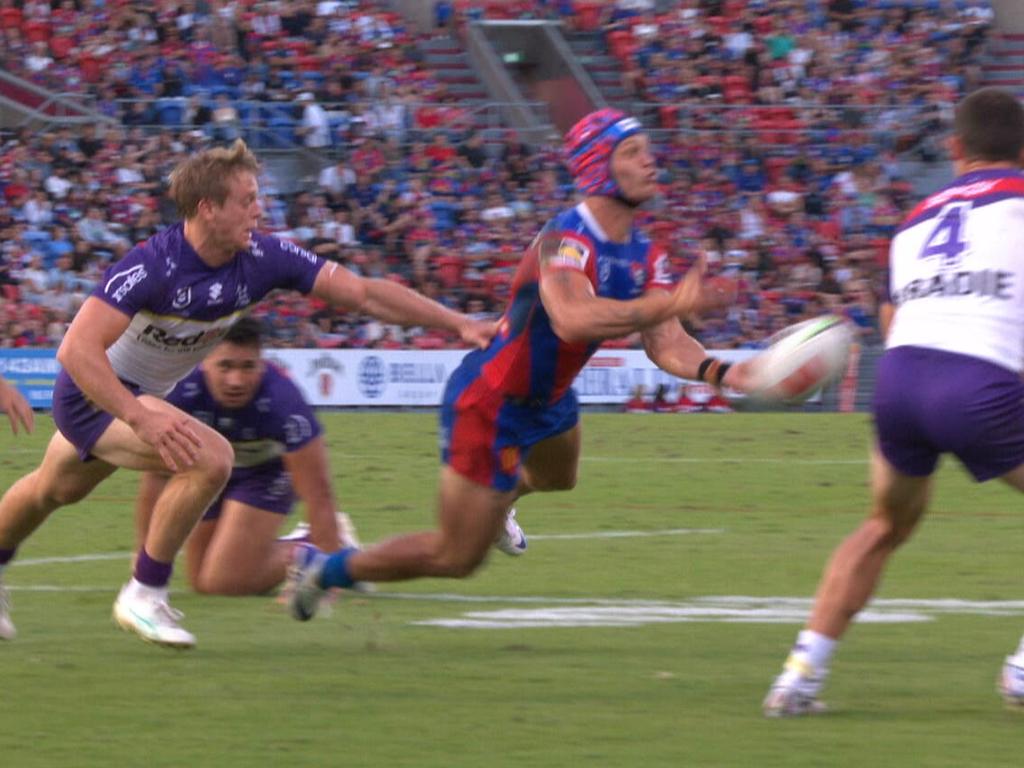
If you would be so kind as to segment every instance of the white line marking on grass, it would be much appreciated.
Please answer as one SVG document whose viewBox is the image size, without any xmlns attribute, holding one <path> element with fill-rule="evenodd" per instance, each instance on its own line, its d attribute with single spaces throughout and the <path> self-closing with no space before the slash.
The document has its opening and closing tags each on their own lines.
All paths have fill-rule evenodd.
<svg viewBox="0 0 1024 768">
<path fill-rule="evenodd" d="M 632 463 L 725 464 L 770 464 L 799 465 L 862 465 L 868 463 L 868 459 L 808 459 L 777 457 L 629 457 L 607 456 L 582 456 L 581 461 L 586 462 L 609 463 Z"/>
<path fill-rule="evenodd" d="M 21 559 L 12 561 L 11 566 L 23 566 L 100 561 L 119 560 L 131 557 L 134 554 L 128 550 L 123 552 L 117 552 L 47 557 Z"/>
<path fill-rule="evenodd" d="M 504 609 L 489 611 L 467 611 L 457 617 L 417 621 L 416 625 L 464 629 L 512 629 L 568 627 L 626 627 L 665 623 L 702 622 L 804 624 L 812 604 L 810 598 L 726 596 L 697 597 L 686 601 L 638 601 L 574 598 L 565 599 L 481 597 L 447 596 L 455 601 L 478 602 L 548 603 L 546 607 Z M 1024 615 L 1024 601 L 973 601 L 951 598 L 930 600 L 894 599 L 873 601 L 856 619 L 863 623 L 903 623 L 932 621 L 937 615 L 962 614 L 1003 617 Z M 402 594 L 399 599 L 442 599 L 440 595 L 433 596 Z"/>
<path fill-rule="evenodd" d="M 29 592 L 52 593 L 62 592 L 77 593 L 114 593 L 119 588 L 115 585 L 109 586 L 57 585 L 8 585 L 7 590 L 17 592 Z"/>
<path fill-rule="evenodd" d="M 527 534 L 528 541 L 547 540 L 603 539 L 616 538 L 633 538 L 707 534 L 719 534 L 724 533 L 726 529 L 699 529 L 680 528 L 649 531 L 603 531 L 580 533 L 556 534 Z"/>
</svg>

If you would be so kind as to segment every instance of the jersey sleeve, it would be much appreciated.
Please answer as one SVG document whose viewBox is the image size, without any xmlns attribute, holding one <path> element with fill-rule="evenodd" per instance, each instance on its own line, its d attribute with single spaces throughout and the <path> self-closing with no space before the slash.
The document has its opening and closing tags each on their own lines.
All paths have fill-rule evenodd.
<svg viewBox="0 0 1024 768">
<path fill-rule="evenodd" d="M 549 268 L 577 271 L 589 275 L 593 273 L 593 263 L 596 258 L 596 249 L 591 239 L 585 235 L 577 232 L 554 230 L 543 235 L 544 241 L 541 256 Z"/>
<path fill-rule="evenodd" d="M 160 291 L 163 275 L 159 274 L 151 256 L 151 250 L 144 244 L 130 250 L 123 258 L 107 268 L 103 276 L 91 294 L 116 309 L 131 317 L 141 310 L 149 308 L 154 296 L 154 292 Z"/>
<path fill-rule="evenodd" d="M 281 288 L 296 290 L 307 295 L 312 289 L 318 274 L 327 262 L 319 256 L 289 241 L 273 236 L 265 235 L 260 238 L 260 245 L 264 254 L 264 265 L 260 265 L 266 270 L 265 276 L 269 279 L 268 289 Z"/>
<path fill-rule="evenodd" d="M 645 291 L 654 288 L 669 290 L 673 288 L 673 280 L 667 251 L 663 245 L 655 242 L 649 246 L 647 257 Z"/>
<path fill-rule="evenodd" d="M 299 389 L 288 377 L 274 369 L 268 369 L 268 376 L 272 376 L 272 406 L 268 426 L 269 436 L 281 442 L 285 447 L 285 452 L 290 453 L 298 450 L 322 434 L 322 429 L 312 409 L 303 397 Z"/>
</svg>

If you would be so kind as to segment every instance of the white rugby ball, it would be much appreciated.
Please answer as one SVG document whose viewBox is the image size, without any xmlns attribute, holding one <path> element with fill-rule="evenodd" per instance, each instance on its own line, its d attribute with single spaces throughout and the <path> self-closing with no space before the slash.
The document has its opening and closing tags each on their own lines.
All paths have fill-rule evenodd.
<svg viewBox="0 0 1024 768">
<path fill-rule="evenodd" d="M 842 377 L 848 363 L 853 334 L 845 319 L 835 315 L 827 315 L 800 322 L 782 330 L 769 339 L 769 346 L 751 360 L 751 396 L 767 402 L 788 403 L 802 402 L 819 390 Z"/>
</svg>

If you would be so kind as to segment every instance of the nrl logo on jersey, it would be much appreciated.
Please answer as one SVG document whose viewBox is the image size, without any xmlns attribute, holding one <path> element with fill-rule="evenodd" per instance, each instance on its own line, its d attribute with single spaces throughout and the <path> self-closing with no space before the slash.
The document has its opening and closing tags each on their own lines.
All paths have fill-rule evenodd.
<svg viewBox="0 0 1024 768">
<path fill-rule="evenodd" d="M 554 266 L 567 267 L 581 270 L 585 268 L 590 256 L 590 249 L 578 240 L 570 238 L 563 238 L 559 244 L 556 254 L 550 259 L 550 264 Z"/>
<path fill-rule="evenodd" d="M 175 309 L 183 309 L 191 303 L 191 287 L 189 286 L 177 290 L 172 303 L 172 307 Z"/>
</svg>

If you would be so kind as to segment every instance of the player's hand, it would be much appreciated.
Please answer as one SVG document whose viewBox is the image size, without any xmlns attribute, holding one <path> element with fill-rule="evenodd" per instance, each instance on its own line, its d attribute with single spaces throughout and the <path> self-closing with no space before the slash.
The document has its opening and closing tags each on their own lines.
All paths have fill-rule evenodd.
<svg viewBox="0 0 1024 768">
<path fill-rule="evenodd" d="M 156 450 L 161 459 L 171 471 L 176 472 L 192 466 L 198 456 L 202 442 L 193 428 L 191 418 L 183 414 L 167 413 L 145 407 L 132 424 L 132 428 L 138 437 Z"/>
<path fill-rule="evenodd" d="M 18 390 L 11 384 L 0 378 L 0 412 L 6 413 L 11 425 L 12 431 L 16 436 L 19 432 L 19 423 L 27 433 L 31 433 L 34 426 L 34 413 L 26 400 Z"/>
<path fill-rule="evenodd" d="M 682 279 L 676 285 L 671 295 L 673 315 L 682 318 L 702 315 L 728 306 L 736 299 L 736 285 L 733 281 L 723 277 L 716 277 L 705 279 L 706 269 L 706 259 L 701 255 Z"/>
<path fill-rule="evenodd" d="M 752 387 L 754 371 L 756 364 L 756 358 L 738 362 L 731 365 L 727 371 L 723 379 L 721 388 L 728 388 L 738 392 L 749 393 Z"/>
<path fill-rule="evenodd" d="M 495 321 L 484 321 L 465 317 L 459 328 L 459 334 L 462 341 L 475 347 L 482 349 L 487 347 L 498 330 L 499 323 Z"/>
</svg>

